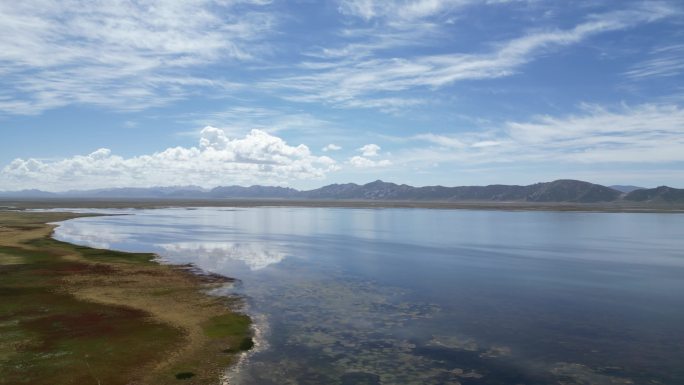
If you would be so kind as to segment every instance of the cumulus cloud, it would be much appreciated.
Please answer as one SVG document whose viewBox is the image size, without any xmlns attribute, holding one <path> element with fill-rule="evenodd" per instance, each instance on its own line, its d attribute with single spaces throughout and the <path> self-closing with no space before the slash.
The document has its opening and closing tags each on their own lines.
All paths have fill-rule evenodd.
<svg viewBox="0 0 684 385">
<path fill-rule="evenodd" d="M 360 151 L 364 157 L 373 157 L 378 156 L 378 153 L 381 148 L 381 147 L 375 144 L 367 144 L 358 149 L 358 151 Z"/>
<path fill-rule="evenodd" d="M 376 161 L 362 156 L 355 156 L 348 159 L 348 164 L 356 168 L 365 168 L 386 167 L 392 165 L 391 161 L 385 159 Z"/>
<path fill-rule="evenodd" d="M 379 145 L 371 143 L 372 144 L 367 144 L 357 149 L 357 151 L 361 152 L 362 156 L 354 156 L 348 159 L 347 164 L 348 164 L 355 168 L 367 168 L 386 167 L 392 165 L 391 161 L 387 159 L 369 159 L 372 158 L 377 158 L 380 154 L 381 147 Z"/>
<path fill-rule="evenodd" d="M 229 138 L 222 129 L 209 126 L 202 130 L 198 146 L 169 148 L 152 154 L 126 158 L 114 154 L 108 149 L 99 149 L 87 155 L 80 155 L 57 161 L 47 161 L 35 159 L 15 159 L 0 172 L 0 181 L 5 189 L 33 188 L 37 187 L 54 191 L 75 188 L 127 187 L 144 187 L 164 185 L 198 185 L 207 187 L 230 184 L 287 184 L 290 180 L 321 179 L 328 173 L 340 168 L 330 157 L 313 155 L 306 145 L 291 146 L 280 138 L 256 129 L 241 138 Z"/>
<path fill-rule="evenodd" d="M 326 152 L 331 151 L 337 151 L 342 149 L 342 147 L 338 145 L 334 144 L 331 143 L 322 148 L 322 151 Z"/>
</svg>

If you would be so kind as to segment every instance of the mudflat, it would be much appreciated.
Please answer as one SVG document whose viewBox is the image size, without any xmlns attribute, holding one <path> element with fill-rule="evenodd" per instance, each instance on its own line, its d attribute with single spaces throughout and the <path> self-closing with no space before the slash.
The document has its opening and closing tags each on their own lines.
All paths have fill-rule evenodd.
<svg viewBox="0 0 684 385">
<path fill-rule="evenodd" d="M 234 310 L 239 306 L 239 298 L 210 296 L 206 290 L 230 283 L 229 279 L 194 274 L 188 266 L 161 265 L 154 261 L 154 254 L 128 253 L 77 246 L 54 240 L 50 236 L 54 226 L 47 223 L 70 219 L 84 215 L 69 213 L 0 211 L 0 384 L 206 384 L 219 383 L 224 372 L 237 358 L 241 351 L 251 348 L 252 343 L 249 317 Z"/>
</svg>

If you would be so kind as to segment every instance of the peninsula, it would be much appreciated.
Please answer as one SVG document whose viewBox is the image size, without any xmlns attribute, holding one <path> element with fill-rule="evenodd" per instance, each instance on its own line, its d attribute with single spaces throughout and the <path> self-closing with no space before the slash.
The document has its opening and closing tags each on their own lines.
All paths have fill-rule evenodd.
<svg viewBox="0 0 684 385">
<path fill-rule="evenodd" d="M 52 239 L 53 223 L 78 217 L 84 214 L 40 212 L 0 211 L 0 357 L 0 384 L 52 385 L 57 384 L 177 384 L 218 384 L 227 367 L 235 362 L 239 353 L 252 347 L 249 317 L 234 310 L 239 306 L 239 298 L 209 296 L 206 290 L 229 283 L 229 279 L 217 276 L 197 274 L 188 266 L 163 265 L 156 262 L 154 254 L 128 253 L 77 246 Z"/>
</svg>

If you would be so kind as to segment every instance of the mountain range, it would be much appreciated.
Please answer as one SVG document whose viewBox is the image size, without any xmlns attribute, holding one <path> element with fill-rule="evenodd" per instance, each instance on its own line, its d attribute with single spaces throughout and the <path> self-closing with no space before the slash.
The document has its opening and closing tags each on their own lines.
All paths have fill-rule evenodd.
<svg viewBox="0 0 684 385">
<path fill-rule="evenodd" d="M 523 186 L 514 185 L 461 186 L 455 187 L 433 186 L 415 187 L 404 184 L 400 185 L 379 180 L 362 185 L 352 183 L 328 185 L 317 189 L 302 191 L 285 187 L 253 185 L 248 187 L 238 186 L 222 186 L 207 190 L 197 186 L 157 187 L 147 188 L 119 188 L 88 190 L 75 190 L 58 193 L 30 190 L 0 192 L 0 197 L 11 198 L 119 198 L 132 199 L 136 198 L 157 199 L 300 199 L 327 200 L 434 201 L 456 202 L 463 201 L 530 202 L 558 202 L 591 203 L 623 201 L 632 202 L 684 203 L 684 190 L 664 186 L 648 189 L 631 186 L 613 186 L 609 187 L 582 181 L 565 179 Z"/>
</svg>

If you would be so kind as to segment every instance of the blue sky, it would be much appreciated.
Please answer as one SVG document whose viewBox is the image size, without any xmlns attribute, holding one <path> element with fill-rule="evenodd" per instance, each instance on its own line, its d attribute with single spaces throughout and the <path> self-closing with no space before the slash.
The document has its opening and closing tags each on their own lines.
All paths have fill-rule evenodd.
<svg viewBox="0 0 684 385">
<path fill-rule="evenodd" d="M 0 190 L 35 188 L 53 191 L 82 188 L 195 184 L 201 186 L 266 184 L 308 188 L 339 182 L 363 183 L 377 179 L 417 185 L 526 184 L 563 178 L 581 179 L 604 184 L 667 185 L 684 188 L 684 4 L 678 1 L 417 0 L 413 1 L 358 0 L 320 1 L 237 0 L 141 1 L 0 1 L 0 185 Z"/>
</svg>

